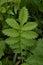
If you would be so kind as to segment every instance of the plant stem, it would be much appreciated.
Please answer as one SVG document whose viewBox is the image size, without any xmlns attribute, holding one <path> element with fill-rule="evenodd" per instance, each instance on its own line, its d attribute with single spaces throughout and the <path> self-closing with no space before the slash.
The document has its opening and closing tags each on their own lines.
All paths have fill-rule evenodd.
<svg viewBox="0 0 43 65">
<path fill-rule="evenodd" d="M 23 62 L 23 57 L 22 52 L 22 48 L 21 43 L 22 45 L 21 38 L 21 33 L 22 31 L 21 30 L 22 26 L 20 26 L 20 43 L 19 41 L 20 45 L 20 49 L 21 53 L 22 64 Z"/>
<path fill-rule="evenodd" d="M 14 65 L 15 65 L 16 60 L 17 56 L 17 52 L 15 55 L 14 53 L 13 64 Z"/>
</svg>

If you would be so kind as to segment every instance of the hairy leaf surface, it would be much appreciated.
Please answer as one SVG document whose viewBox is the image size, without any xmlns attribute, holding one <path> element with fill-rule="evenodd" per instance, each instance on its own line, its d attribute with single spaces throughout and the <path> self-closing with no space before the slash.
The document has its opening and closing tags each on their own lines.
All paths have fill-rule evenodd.
<svg viewBox="0 0 43 65">
<path fill-rule="evenodd" d="M 28 30 L 32 30 L 36 28 L 37 27 L 37 23 L 35 22 L 29 22 L 23 26 L 22 30 L 24 31 Z"/>
<path fill-rule="evenodd" d="M 15 38 L 11 37 L 13 38 L 7 38 L 5 41 L 7 44 L 12 45 L 19 42 L 19 38 Z"/>
<path fill-rule="evenodd" d="M 24 7 L 20 10 L 19 17 L 19 21 L 21 25 L 22 25 L 27 22 L 28 18 L 28 10 Z"/>
<path fill-rule="evenodd" d="M 16 20 L 12 18 L 7 18 L 9 19 L 6 19 L 7 24 L 11 26 L 11 27 L 15 29 L 19 29 L 19 25 L 16 21 Z"/>
<path fill-rule="evenodd" d="M 16 30 L 12 29 L 8 28 L 10 29 L 6 29 L 2 31 L 5 35 L 12 37 L 16 37 L 20 35 L 19 34 Z"/>
<path fill-rule="evenodd" d="M 32 31 L 26 31 L 25 33 L 25 31 L 21 33 L 21 37 L 28 39 L 33 39 L 37 37 L 37 33 Z"/>
<path fill-rule="evenodd" d="M 34 55 L 32 56 L 27 59 L 27 63 L 29 63 L 31 65 L 43 65 L 43 57 L 37 56 L 38 55 Z"/>
</svg>

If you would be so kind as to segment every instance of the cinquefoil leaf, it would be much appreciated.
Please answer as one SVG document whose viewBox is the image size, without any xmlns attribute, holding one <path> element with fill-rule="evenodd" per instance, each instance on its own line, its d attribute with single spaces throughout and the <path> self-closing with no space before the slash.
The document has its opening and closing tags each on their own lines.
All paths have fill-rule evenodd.
<svg viewBox="0 0 43 65">
<path fill-rule="evenodd" d="M 7 38 L 5 41 L 7 44 L 12 45 L 18 42 L 19 42 L 19 38 L 14 38 L 10 37 L 12 38 Z"/>
<path fill-rule="evenodd" d="M 30 57 L 26 60 L 28 64 L 29 63 L 31 65 L 43 65 L 43 57 L 37 56 L 38 55 L 34 55 Z"/>
<path fill-rule="evenodd" d="M 20 10 L 19 17 L 19 21 L 21 25 L 22 25 L 27 22 L 28 16 L 28 9 L 27 11 L 26 7 L 24 7 Z"/>
<path fill-rule="evenodd" d="M 21 37 L 28 39 L 33 39 L 37 37 L 37 33 L 33 31 L 26 31 L 25 33 L 25 31 L 21 33 Z"/>
<path fill-rule="evenodd" d="M 43 38 L 38 40 L 36 48 L 33 50 L 33 52 L 35 55 L 39 55 L 43 56 Z"/>
<path fill-rule="evenodd" d="M 29 22 L 23 26 L 22 30 L 24 31 L 28 30 L 32 30 L 37 27 L 37 23 L 35 22 Z"/>
<path fill-rule="evenodd" d="M 2 31 L 5 35 L 12 37 L 18 37 L 19 35 L 19 34 L 16 30 L 12 29 L 8 28 L 10 29 L 6 29 Z"/>
<path fill-rule="evenodd" d="M 28 39 L 22 38 L 22 40 L 21 40 L 24 46 L 33 46 L 34 45 L 36 41 L 32 39 Z"/>
<path fill-rule="evenodd" d="M 7 24 L 11 26 L 11 27 L 15 29 L 19 29 L 19 25 L 16 21 L 16 20 L 12 18 L 7 18 L 9 19 L 6 19 Z"/>
</svg>

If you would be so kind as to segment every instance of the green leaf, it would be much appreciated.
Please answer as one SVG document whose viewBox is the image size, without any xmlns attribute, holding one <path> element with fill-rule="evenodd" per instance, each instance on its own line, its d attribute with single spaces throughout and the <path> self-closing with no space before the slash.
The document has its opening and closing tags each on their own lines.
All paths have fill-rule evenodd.
<svg viewBox="0 0 43 65">
<path fill-rule="evenodd" d="M 37 45 L 35 47 L 32 52 L 33 52 L 34 55 L 30 56 L 26 61 L 28 63 L 32 65 L 43 65 L 43 37 L 41 40 L 40 38 L 37 42 Z"/>
<path fill-rule="evenodd" d="M 1 7 L 1 11 L 2 13 L 6 13 L 6 11 L 5 7 Z"/>
<path fill-rule="evenodd" d="M 20 0 L 13 0 L 15 4 L 16 3 L 20 3 L 22 1 Z"/>
<path fill-rule="evenodd" d="M 23 65 L 31 65 L 27 63 L 22 63 L 24 64 L 20 64 Z"/>
<path fill-rule="evenodd" d="M 33 39 L 37 37 L 39 35 L 35 32 L 31 31 L 26 31 L 25 33 L 25 31 L 21 33 L 21 37 L 28 39 Z"/>
<path fill-rule="evenodd" d="M 1 58 L 3 54 L 4 56 L 4 52 L 5 44 L 3 43 L 6 43 L 2 40 L 1 42 L 0 40 L 0 58 Z"/>
<path fill-rule="evenodd" d="M 12 45 L 18 42 L 19 42 L 19 38 L 7 38 L 5 41 L 7 44 Z"/>
<path fill-rule="evenodd" d="M 7 18 L 9 19 L 6 19 L 7 24 L 11 26 L 11 27 L 15 29 L 19 29 L 19 25 L 16 21 L 16 20 L 12 18 Z"/>
<path fill-rule="evenodd" d="M 1 13 L 0 14 L 0 20 L 3 20 L 3 17 Z M 1 23 L 1 22 L 0 21 L 0 23 Z"/>
<path fill-rule="evenodd" d="M 42 13 L 43 12 L 43 2 L 39 4 L 39 9 Z"/>
<path fill-rule="evenodd" d="M 38 55 L 34 55 L 30 57 L 25 61 L 31 65 L 43 65 L 43 57 L 37 56 Z"/>
<path fill-rule="evenodd" d="M 2 5 L 7 2 L 11 2 L 13 0 L 0 0 L 0 5 Z"/>
<path fill-rule="evenodd" d="M 12 29 L 8 28 L 10 29 L 6 29 L 2 31 L 5 35 L 12 37 L 18 37 L 19 35 L 19 34 L 16 30 Z"/>
<path fill-rule="evenodd" d="M 7 29 L 11 27 L 4 21 L 2 24 L 3 28 L 3 29 Z"/>
<path fill-rule="evenodd" d="M 28 18 L 28 9 L 27 11 L 26 7 L 23 7 L 20 11 L 19 17 L 19 21 L 21 25 L 22 25 L 27 22 Z"/>
<path fill-rule="evenodd" d="M 10 9 L 6 12 L 9 14 L 14 15 L 13 11 Z"/>
<path fill-rule="evenodd" d="M 7 0 L 0 0 L 0 5 L 1 5 L 7 2 Z"/>
<path fill-rule="evenodd" d="M 10 45 L 11 48 L 15 50 L 18 50 L 18 48 L 20 52 L 19 43 L 17 43 L 15 44 Z"/>
<path fill-rule="evenodd" d="M 29 22 L 23 26 L 22 30 L 24 31 L 28 30 L 32 30 L 37 27 L 37 23 L 35 22 Z"/>
<path fill-rule="evenodd" d="M 0 60 L 0 65 L 2 65 L 2 62 Z"/>
<path fill-rule="evenodd" d="M 0 59 L 4 54 L 4 53 L 2 49 L 0 49 Z"/>
<path fill-rule="evenodd" d="M 25 39 L 21 38 L 23 39 L 21 40 L 24 46 L 29 46 L 29 47 L 34 45 L 36 41 L 31 39 L 27 39 L 23 38 Z"/>
<path fill-rule="evenodd" d="M 43 38 L 38 40 L 36 48 L 33 50 L 33 52 L 35 55 L 39 55 L 43 56 Z"/>
<path fill-rule="evenodd" d="M 34 2 L 38 7 L 41 12 L 43 12 L 43 0 L 33 0 Z"/>
<path fill-rule="evenodd" d="M 21 52 L 20 47 L 20 45 L 18 41 L 17 43 L 13 44 L 10 45 L 10 46 L 14 53 L 20 53 Z"/>
<path fill-rule="evenodd" d="M 15 2 L 14 7 L 15 14 L 17 14 L 18 9 L 20 8 L 20 4 L 21 0 L 14 0 L 14 4 Z"/>
<path fill-rule="evenodd" d="M 16 48 L 12 51 L 15 53 L 21 53 L 20 48 Z"/>
</svg>

